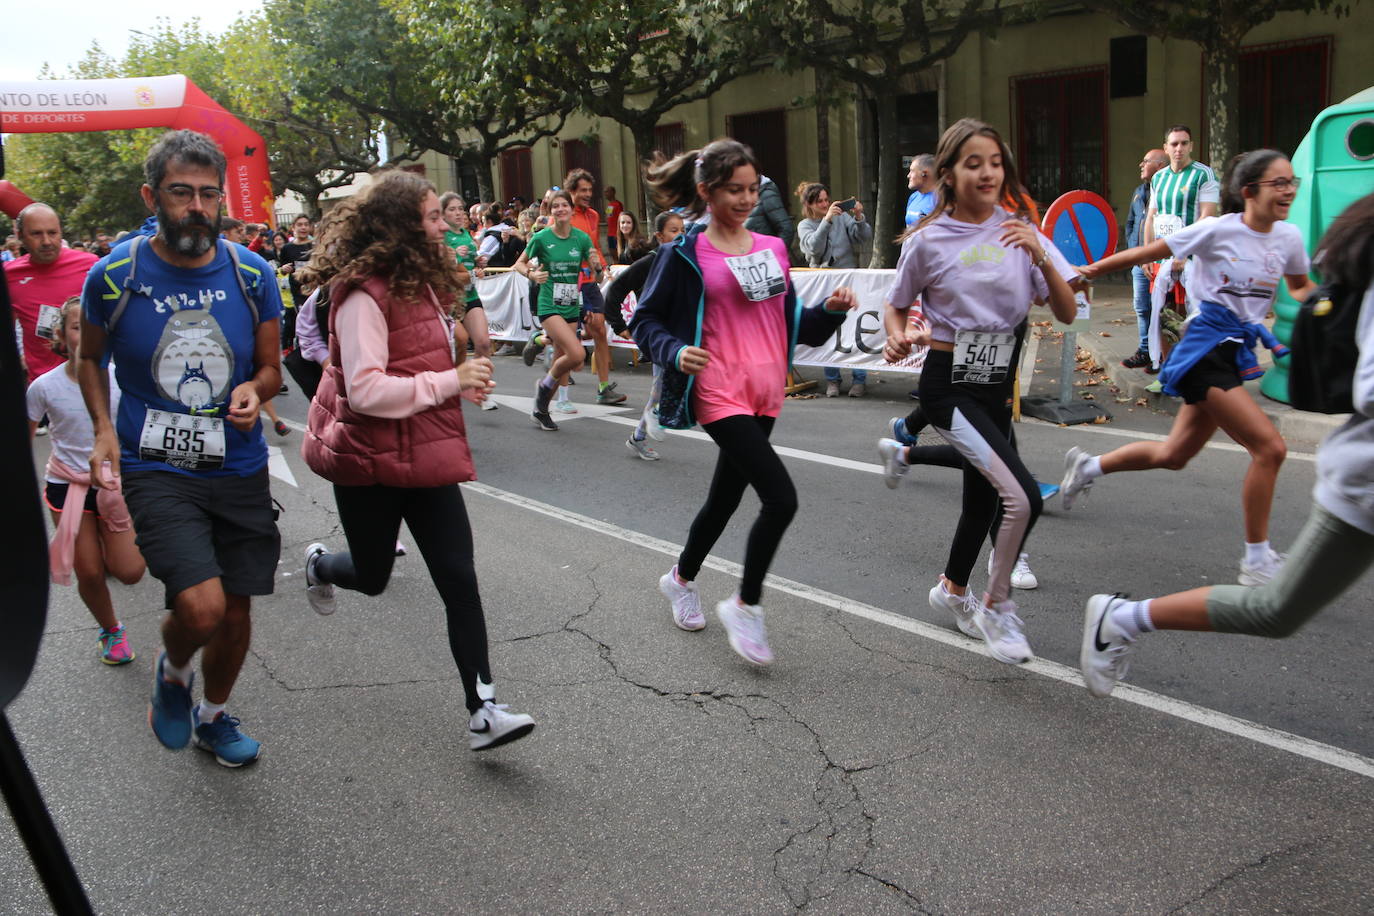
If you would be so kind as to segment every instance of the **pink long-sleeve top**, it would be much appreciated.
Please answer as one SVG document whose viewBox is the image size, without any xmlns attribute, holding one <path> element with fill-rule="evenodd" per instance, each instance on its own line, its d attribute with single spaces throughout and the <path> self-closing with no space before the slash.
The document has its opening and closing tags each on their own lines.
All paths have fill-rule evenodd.
<svg viewBox="0 0 1374 916">
<path fill-rule="evenodd" d="M 388 324 L 375 300 L 360 288 L 354 288 L 342 301 L 334 306 L 334 331 L 337 336 L 340 356 L 340 368 L 344 378 L 350 407 L 359 413 L 380 418 L 399 419 L 413 416 L 459 395 L 461 386 L 456 368 L 440 372 L 426 371 L 413 376 L 389 375 Z M 431 292 L 429 299 L 435 311 L 435 319 L 443 322 L 451 340 L 454 322 L 441 308 Z"/>
</svg>

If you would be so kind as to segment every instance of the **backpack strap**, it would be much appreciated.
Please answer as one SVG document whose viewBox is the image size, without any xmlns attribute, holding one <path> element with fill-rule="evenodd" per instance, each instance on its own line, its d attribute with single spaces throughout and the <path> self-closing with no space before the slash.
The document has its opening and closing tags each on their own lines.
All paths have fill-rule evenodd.
<svg viewBox="0 0 1374 916">
<path fill-rule="evenodd" d="M 106 324 L 105 330 L 108 335 L 113 334 L 115 327 L 122 316 L 135 289 L 136 267 L 139 249 L 146 240 L 146 236 L 136 234 L 131 242 L 127 257 L 123 260 L 107 264 L 105 271 L 105 280 L 107 285 L 113 292 L 104 294 L 104 298 L 117 298 L 118 300 Z M 111 278 L 111 270 L 128 263 L 128 271 L 121 285 L 115 284 Z"/>
<path fill-rule="evenodd" d="M 260 270 L 241 263 L 236 251 L 237 244 L 223 240 L 219 242 L 227 247 L 229 257 L 234 268 L 234 274 L 252 315 L 252 327 L 256 330 L 259 320 L 259 312 L 256 299 L 250 293 L 243 276 L 243 271 L 251 271 L 255 276 L 255 286 L 261 284 L 262 279 Z"/>
</svg>

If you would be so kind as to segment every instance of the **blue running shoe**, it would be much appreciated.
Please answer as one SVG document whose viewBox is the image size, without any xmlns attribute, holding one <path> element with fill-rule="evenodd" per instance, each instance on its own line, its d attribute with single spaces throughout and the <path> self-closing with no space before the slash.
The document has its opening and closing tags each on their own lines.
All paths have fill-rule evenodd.
<svg viewBox="0 0 1374 916">
<path fill-rule="evenodd" d="M 194 743 L 196 747 L 213 754 L 220 765 L 235 768 L 253 762 L 260 756 L 261 746 L 259 742 L 245 735 L 239 730 L 240 720 L 221 711 L 209 724 L 199 722 L 199 704 L 194 711 L 197 724 L 194 731 Z"/>
<path fill-rule="evenodd" d="M 1042 501 L 1048 500 L 1057 495 L 1060 491 L 1060 486 L 1055 484 L 1049 484 L 1037 481 Z"/>
<path fill-rule="evenodd" d="M 177 750 L 184 748 L 191 739 L 193 722 L 191 714 L 191 687 L 194 681 L 194 675 L 189 679 L 191 683 L 185 684 L 163 677 L 163 669 L 166 659 L 166 652 L 159 655 L 155 669 L 155 683 L 149 710 L 149 723 L 159 741 L 167 748 Z"/>
<path fill-rule="evenodd" d="M 889 420 L 890 432 L 890 438 L 895 440 L 906 446 L 914 446 L 918 444 L 918 439 L 910 435 L 907 431 L 905 423 L 905 418 L 899 417 L 894 417 Z"/>
</svg>

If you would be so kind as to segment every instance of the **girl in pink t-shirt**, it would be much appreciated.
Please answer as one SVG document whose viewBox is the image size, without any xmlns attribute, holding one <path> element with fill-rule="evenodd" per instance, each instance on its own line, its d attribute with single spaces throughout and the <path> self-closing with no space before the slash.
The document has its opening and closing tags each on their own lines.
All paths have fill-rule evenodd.
<svg viewBox="0 0 1374 916">
<path fill-rule="evenodd" d="M 839 288 L 821 304 L 803 310 L 791 286 L 785 243 L 776 238 L 752 233 L 743 225 L 758 201 L 758 168 L 751 150 L 736 141 L 723 139 L 650 168 L 648 178 L 660 207 L 679 207 L 698 221 L 673 244 L 661 247 L 630 327 L 637 342 L 664 371 L 659 420 L 668 428 L 686 428 L 698 422 L 721 450 L 705 503 L 697 514 L 677 565 L 660 579 L 660 589 L 671 602 L 675 624 L 686 631 L 705 627 L 694 579 L 709 552 L 737 508 L 747 485 L 754 488 L 763 506 L 749 536 L 738 594 L 716 605 L 732 648 L 748 661 L 762 666 L 772 661 L 760 605 L 762 583 L 776 549 L 797 508 L 796 490 L 768 439 L 782 404 L 791 350 L 797 342 L 820 346 L 858 302 L 849 288 Z"/>
</svg>

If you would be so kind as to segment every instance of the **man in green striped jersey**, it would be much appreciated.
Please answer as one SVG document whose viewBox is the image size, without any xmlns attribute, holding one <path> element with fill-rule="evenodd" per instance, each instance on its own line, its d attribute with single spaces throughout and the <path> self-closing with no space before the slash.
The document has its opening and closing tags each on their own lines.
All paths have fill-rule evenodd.
<svg viewBox="0 0 1374 916">
<path fill-rule="evenodd" d="M 1211 167 L 1191 160 L 1192 140 L 1190 127 L 1176 124 L 1166 132 L 1164 149 L 1169 158 L 1169 167 L 1158 171 L 1151 180 L 1151 198 L 1145 221 L 1142 244 L 1165 238 L 1203 218 L 1216 215 L 1220 197 L 1220 185 Z"/>
</svg>

